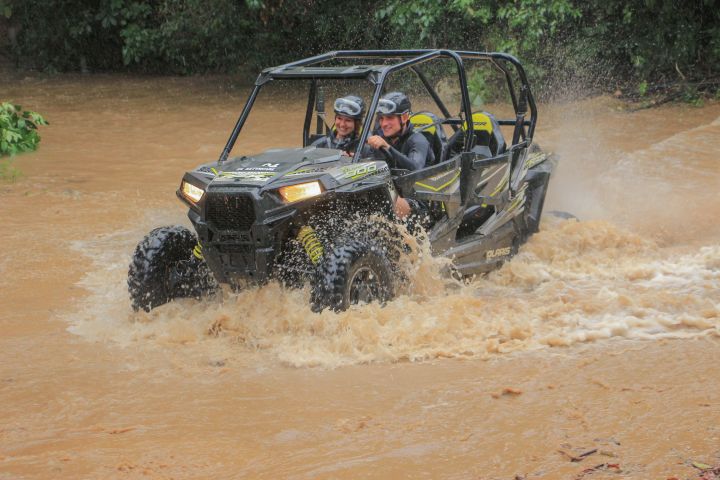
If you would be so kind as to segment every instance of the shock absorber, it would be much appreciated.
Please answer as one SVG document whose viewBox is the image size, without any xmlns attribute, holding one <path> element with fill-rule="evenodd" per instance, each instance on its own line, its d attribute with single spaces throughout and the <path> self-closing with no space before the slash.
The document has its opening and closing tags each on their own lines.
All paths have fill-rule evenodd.
<svg viewBox="0 0 720 480">
<path fill-rule="evenodd" d="M 297 239 L 302 245 L 313 264 L 317 264 L 323 256 L 324 249 L 313 228 L 309 226 L 304 226 L 298 231 Z"/>
<path fill-rule="evenodd" d="M 197 259 L 202 260 L 204 259 L 202 252 L 202 247 L 198 240 L 198 242 L 196 245 L 193 250 L 193 254 Z"/>
</svg>

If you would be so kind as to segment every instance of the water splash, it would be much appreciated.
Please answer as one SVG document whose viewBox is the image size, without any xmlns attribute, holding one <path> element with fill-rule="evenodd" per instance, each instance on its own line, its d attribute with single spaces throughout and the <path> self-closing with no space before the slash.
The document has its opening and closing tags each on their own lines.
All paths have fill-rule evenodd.
<svg viewBox="0 0 720 480">
<path fill-rule="evenodd" d="M 81 285 L 91 292 L 77 313 L 70 315 L 71 331 L 88 338 L 127 344 L 142 344 L 150 348 L 192 345 L 198 348 L 242 354 L 261 351 L 285 364 L 295 366 L 334 366 L 373 362 L 417 361 L 443 357 L 482 357 L 516 351 L 561 346 L 619 336 L 637 339 L 717 335 L 720 331 L 720 246 L 708 246 L 694 253 L 674 255 L 643 238 L 602 221 L 582 222 L 547 219 L 541 232 L 532 238 L 514 259 L 495 272 L 467 283 L 456 282 L 443 274 L 448 261 L 432 257 L 426 244 L 416 244 L 409 260 L 412 287 L 384 307 L 377 304 L 355 306 L 339 314 L 327 311 L 317 314 L 309 309 L 309 290 L 286 290 L 274 283 L 236 293 L 224 291 L 222 297 L 200 301 L 182 299 L 147 312 L 131 312 L 124 283 L 133 235 L 117 234 L 77 245 L 80 250 L 94 259 L 97 269 L 88 273 Z"/>
</svg>

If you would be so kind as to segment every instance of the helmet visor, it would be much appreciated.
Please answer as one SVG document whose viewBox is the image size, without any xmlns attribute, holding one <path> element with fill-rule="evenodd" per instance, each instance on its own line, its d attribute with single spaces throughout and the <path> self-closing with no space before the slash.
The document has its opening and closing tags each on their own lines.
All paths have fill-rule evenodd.
<svg viewBox="0 0 720 480">
<path fill-rule="evenodd" d="M 362 106 L 357 102 L 350 99 L 344 98 L 337 98 L 334 105 L 334 110 L 336 114 L 345 115 L 352 117 L 356 117 L 360 114 L 362 110 Z"/>
<path fill-rule="evenodd" d="M 377 110 L 379 114 L 385 115 L 396 114 L 398 109 L 397 104 L 391 100 L 385 99 L 380 99 L 378 102 Z"/>
</svg>

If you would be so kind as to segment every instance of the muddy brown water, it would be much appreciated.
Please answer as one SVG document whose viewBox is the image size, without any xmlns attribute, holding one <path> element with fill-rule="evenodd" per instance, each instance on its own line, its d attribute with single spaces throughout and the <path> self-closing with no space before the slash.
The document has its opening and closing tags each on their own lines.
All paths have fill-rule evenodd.
<svg viewBox="0 0 720 480">
<path fill-rule="evenodd" d="M 454 284 L 440 276 L 438 264 L 423 251 L 415 263 L 413 287 L 387 307 L 365 306 L 340 314 L 309 312 L 306 291 L 286 292 L 274 285 L 204 302 L 178 301 L 144 315 L 131 312 L 124 283 L 132 248 L 154 226 L 188 222 L 174 193 L 183 171 L 218 156 L 248 90 L 228 87 L 227 79 L 8 76 L 0 79 L 0 96 L 45 114 L 52 124 L 43 130 L 40 151 L 16 158 L 24 177 L 12 184 L 0 183 L 0 217 L 3 221 L 0 276 L 0 479 L 45 478 L 546 478 L 693 478 L 700 472 L 692 463 L 720 464 L 720 196 L 720 106 L 669 106 L 632 113 L 606 98 L 543 106 L 536 141 L 563 156 L 545 207 L 578 214 L 580 223 L 546 217 L 537 235 L 503 269 L 467 285 Z M 262 114 L 271 125 L 279 117 L 275 109 Z M 575 463 L 570 457 L 593 451 Z"/>
</svg>

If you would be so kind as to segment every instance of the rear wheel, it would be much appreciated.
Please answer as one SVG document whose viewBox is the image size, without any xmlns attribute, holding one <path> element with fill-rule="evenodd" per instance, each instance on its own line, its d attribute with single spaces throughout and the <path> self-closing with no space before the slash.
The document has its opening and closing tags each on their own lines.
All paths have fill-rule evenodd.
<svg viewBox="0 0 720 480">
<path fill-rule="evenodd" d="M 185 227 L 177 226 L 155 228 L 138 244 L 129 267 L 127 282 L 133 309 L 148 311 L 175 298 L 186 297 L 199 298 L 217 290 L 217 284 L 205 262 L 193 255 L 193 249 L 197 243 L 195 235 Z"/>
<path fill-rule="evenodd" d="M 364 240 L 353 239 L 343 242 L 339 242 L 331 251 L 327 252 L 318 269 L 317 276 L 313 285 L 311 301 L 313 310 L 317 312 L 327 308 L 337 311 L 346 310 L 351 304 L 368 303 L 375 301 L 385 302 L 393 298 L 395 273 L 392 262 L 388 258 L 388 252 L 381 245 Z"/>
</svg>

